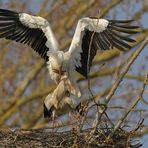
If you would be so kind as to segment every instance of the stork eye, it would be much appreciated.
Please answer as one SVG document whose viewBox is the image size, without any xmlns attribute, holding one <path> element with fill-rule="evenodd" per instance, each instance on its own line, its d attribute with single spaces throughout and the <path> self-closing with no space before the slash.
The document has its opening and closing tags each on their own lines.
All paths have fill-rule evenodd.
<svg viewBox="0 0 148 148">
<path fill-rule="evenodd" d="M 67 89 L 65 92 L 65 95 L 68 97 L 70 97 L 70 93 Z"/>
</svg>

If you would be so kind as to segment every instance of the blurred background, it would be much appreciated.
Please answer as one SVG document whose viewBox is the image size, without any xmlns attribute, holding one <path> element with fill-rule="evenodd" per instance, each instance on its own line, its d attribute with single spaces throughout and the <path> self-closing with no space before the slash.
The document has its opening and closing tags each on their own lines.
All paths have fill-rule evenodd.
<svg viewBox="0 0 148 148">
<path fill-rule="evenodd" d="M 49 22 L 60 44 L 60 50 L 67 50 L 71 42 L 78 20 L 83 17 L 88 16 L 99 16 L 98 12 L 100 11 L 100 16 L 109 19 L 133 19 L 135 20 L 134 24 L 141 26 L 141 32 L 136 34 L 131 38 L 135 38 L 137 42 L 132 44 L 133 48 L 125 53 L 120 53 L 115 49 L 103 52 L 98 51 L 98 53 L 92 65 L 90 74 L 91 88 L 96 99 L 103 100 L 107 94 L 115 80 L 117 79 L 128 57 L 148 35 L 148 0 L 69 0 L 15 0 L 0 0 L 0 8 L 13 10 L 19 12 L 25 12 L 34 15 L 39 15 L 46 18 Z M 0 114 L 0 123 L 1 127 L 7 126 L 25 128 L 39 128 L 47 126 L 48 122 L 43 119 L 43 102 L 45 97 L 48 93 L 52 92 L 55 86 L 49 77 L 45 61 L 33 50 L 26 45 L 24 45 L 3 39 L 1 39 L 0 42 Z M 146 73 L 148 70 L 148 47 L 146 46 L 136 60 L 125 77 L 109 104 L 107 112 L 113 123 L 116 123 L 138 96 L 142 86 Z M 148 87 L 147 85 L 143 98 L 128 117 L 126 123 L 128 130 L 135 128 L 140 119 L 144 118 L 144 127 L 140 134 L 136 136 L 141 137 L 141 143 L 143 143 L 143 147 L 148 145 Z M 84 95 L 84 98 L 88 96 L 87 82 L 83 77 L 76 73 L 81 90 Z"/>
</svg>

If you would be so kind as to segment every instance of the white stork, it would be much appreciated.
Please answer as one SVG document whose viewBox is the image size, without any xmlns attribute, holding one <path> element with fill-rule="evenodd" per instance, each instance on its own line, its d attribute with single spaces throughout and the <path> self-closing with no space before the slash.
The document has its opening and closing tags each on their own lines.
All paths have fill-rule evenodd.
<svg viewBox="0 0 148 148">
<path fill-rule="evenodd" d="M 58 85 L 61 79 L 61 78 L 66 72 L 68 73 L 69 85 L 71 88 L 68 90 L 74 95 L 80 97 L 80 92 L 75 79 L 74 72 L 75 70 L 84 76 L 87 77 L 91 64 L 93 59 L 96 54 L 97 50 L 108 50 L 114 47 L 122 51 L 125 51 L 132 47 L 128 44 L 131 42 L 135 42 L 136 41 L 126 36 L 138 32 L 134 29 L 138 28 L 138 26 L 134 26 L 129 24 L 134 20 L 110 20 L 94 18 L 86 17 L 79 20 L 69 49 L 67 52 L 59 51 L 59 46 L 57 41 L 50 27 L 49 22 L 45 19 L 41 17 L 37 16 L 33 16 L 26 13 L 19 13 L 12 11 L 8 10 L 0 9 L 0 38 L 4 38 L 29 45 L 30 46 L 44 58 L 47 63 L 50 76 Z"/>
</svg>

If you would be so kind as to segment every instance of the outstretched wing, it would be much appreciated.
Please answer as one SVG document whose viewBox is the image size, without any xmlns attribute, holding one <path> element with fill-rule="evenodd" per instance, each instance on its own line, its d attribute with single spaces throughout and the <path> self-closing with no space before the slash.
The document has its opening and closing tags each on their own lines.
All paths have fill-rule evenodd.
<svg viewBox="0 0 148 148">
<path fill-rule="evenodd" d="M 132 47 L 128 44 L 131 42 L 135 42 L 136 41 L 132 39 L 128 37 L 127 38 L 127 34 L 132 34 L 137 33 L 136 28 L 140 28 L 137 26 L 132 26 L 128 24 L 132 22 L 132 20 L 123 20 L 125 21 L 119 20 L 107 20 L 103 19 L 91 18 L 86 17 L 79 20 L 71 45 L 69 51 L 70 52 L 76 67 L 76 70 L 82 75 L 87 77 L 88 72 L 93 59 L 96 54 L 97 50 L 106 50 L 111 49 L 115 47 L 123 52 Z"/>
<path fill-rule="evenodd" d="M 0 9 L 0 38 L 4 38 L 12 40 L 14 40 L 17 42 L 23 43 L 28 45 L 30 46 L 37 52 L 46 60 L 48 59 L 47 55 L 47 51 L 49 50 L 53 51 L 58 49 L 58 44 L 47 20 L 41 17 L 35 16 L 30 15 L 25 13 L 18 13 L 13 11 L 2 9 Z"/>
</svg>

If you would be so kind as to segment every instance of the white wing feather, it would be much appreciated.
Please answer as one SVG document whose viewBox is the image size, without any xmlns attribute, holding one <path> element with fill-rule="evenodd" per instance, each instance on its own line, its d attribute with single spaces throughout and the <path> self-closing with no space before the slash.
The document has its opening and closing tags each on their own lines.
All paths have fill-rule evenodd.
<svg viewBox="0 0 148 148">
<path fill-rule="evenodd" d="M 19 15 L 19 19 L 22 24 L 30 28 L 37 28 L 41 29 L 44 33 L 47 39 L 46 45 L 50 50 L 55 51 L 59 49 L 59 46 L 57 41 L 53 33 L 49 23 L 47 20 L 41 17 L 37 16 L 33 16 L 26 13 L 20 13 Z"/>
<path fill-rule="evenodd" d="M 82 43 L 82 39 L 84 34 L 86 30 L 98 32 L 100 32 L 104 31 L 107 27 L 109 23 L 107 20 L 103 19 L 93 19 L 87 17 L 80 19 L 78 22 L 75 33 L 70 46 L 69 51 L 71 54 L 71 56 L 75 64 L 75 66 L 80 67 L 81 67 L 81 61 L 80 63 L 81 57 L 80 53 L 82 52 L 82 46 L 81 48 Z"/>
</svg>

